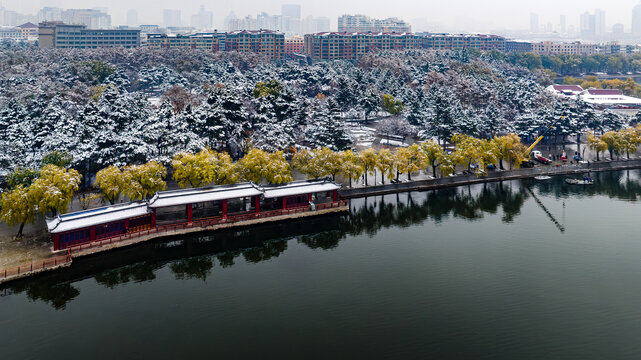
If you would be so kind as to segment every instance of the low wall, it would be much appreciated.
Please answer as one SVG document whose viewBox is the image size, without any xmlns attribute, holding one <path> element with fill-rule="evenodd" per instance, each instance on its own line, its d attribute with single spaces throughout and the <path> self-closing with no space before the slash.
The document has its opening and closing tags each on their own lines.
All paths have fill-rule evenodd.
<svg viewBox="0 0 641 360">
<path fill-rule="evenodd" d="M 421 191 L 490 182 L 504 181 L 544 176 L 580 174 L 589 172 L 608 171 L 641 168 L 641 159 L 629 160 L 596 162 L 577 164 L 566 164 L 558 166 L 538 166 L 534 168 L 528 168 L 502 171 L 498 170 L 489 172 L 486 176 L 466 175 L 453 176 L 428 180 L 411 181 L 395 184 L 389 184 L 349 189 L 343 189 L 339 190 L 340 196 L 344 198 L 353 198 L 401 192 L 414 191 Z"/>
</svg>

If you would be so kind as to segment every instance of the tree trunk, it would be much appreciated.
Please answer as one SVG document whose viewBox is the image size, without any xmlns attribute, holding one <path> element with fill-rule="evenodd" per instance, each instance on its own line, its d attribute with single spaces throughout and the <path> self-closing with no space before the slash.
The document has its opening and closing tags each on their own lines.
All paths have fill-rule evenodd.
<svg viewBox="0 0 641 360">
<path fill-rule="evenodd" d="M 412 172 L 408 171 L 408 181 L 409 181 L 413 180 L 411 178 L 411 173 Z"/>
<path fill-rule="evenodd" d="M 434 178 L 436 178 L 436 165 L 432 165 L 433 175 Z"/>
<path fill-rule="evenodd" d="M 599 151 L 597 151 L 596 154 L 596 161 L 600 161 L 599 158 Z"/>
<path fill-rule="evenodd" d="M 383 171 L 381 173 L 382 184 L 385 184 L 385 175 Z"/>
<path fill-rule="evenodd" d="M 499 168 L 502 170 L 504 170 L 503 163 L 503 159 L 499 159 Z"/>
<path fill-rule="evenodd" d="M 352 178 L 350 174 L 349 179 L 349 187 L 352 188 Z"/>
<path fill-rule="evenodd" d="M 23 231 L 25 224 L 25 222 L 22 222 L 19 227 L 18 233 L 17 236 L 19 238 L 23 236 Z"/>
<path fill-rule="evenodd" d="M 367 170 L 367 168 L 364 173 L 365 185 L 365 186 L 369 186 L 368 185 Z"/>
<path fill-rule="evenodd" d="M 399 179 L 399 177 L 400 173 L 398 169 L 397 168 L 396 177 L 397 182 Z"/>
</svg>

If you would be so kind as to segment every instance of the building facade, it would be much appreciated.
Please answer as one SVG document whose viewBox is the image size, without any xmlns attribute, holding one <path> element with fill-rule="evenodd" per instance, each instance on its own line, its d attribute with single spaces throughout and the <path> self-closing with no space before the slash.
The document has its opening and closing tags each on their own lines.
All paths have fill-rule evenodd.
<svg viewBox="0 0 641 360">
<path fill-rule="evenodd" d="M 371 32 L 376 33 L 380 32 L 391 33 L 407 33 L 411 32 L 411 24 L 397 18 L 377 19 L 370 18 L 364 15 L 343 15 L 338 18 L 338 33 L 345 32 Z"/>
<path fill-rule="evenodd" d="M 221 51 L 225 51 L 226 33 L 221 33 L 213 32 L 211 33 L 201 33 L 189 35 L 178 35 L 156 34 L 148 34 L 147 37 L 145 46 L 151 48 L 162 49 L 173 48 L 196 49 L 213 52 Z"/>
<path fill-rule="evenodd" d="M 285 52 L 284 50 L 285 55 L 302 54 L 304 50 L 304 37 L 299 36 L 295 36 L 290 38 L 285 38 Z"/>
<path fill-rule="evenodd" d="M 285 42 L 284 34 L 279 32 L 268 30 L 244 30 L 242 31 L 234 31 L 226 34 L 226 51 L 251 52 L 261 54 L 273 60 L 284 58 Z"/>
<path fill-rule="evenodd" d="M 94 48 L 115 47 L 134 48 L 140 46 L 140 30 L 115 30 L 87 29 L 87 25 L 68 25 L 61 22 L 44 22 L 39 24 L 38 43 L 40 48 L 75 48 L 79 49 Z"/>
<path fill-rule="evenodd" d="M 424 34 L 422 37 L 422 47 L 426 49 L 439 50 L 465 49 L 469 48 L 484 51 L 496 50 L 497 51 L 505 51 L 505 38 L 496 35 L 474 34 Z"/>
<path fill-rule="evenodd" d="M 378 51 L 416 49 L 421 48 L 421 40 L 417 35 L 406 33 L 351 33 L 330 32 L 326 33 L 309 34 L 305 35 L 305 41 L 304 50 L 306 55 L 316 60 L 357 60 L 369 52 Z"/>
<path fill-rule="evenodd" d="M 577 42 L 564 43 L 560 42 L 545 41 L 541 42 L 536 42 L 532 44 L 532 52 L 542 55 L 557 55 L 561 54 L 568 55 L 591 55 L 599 53 L 599 47 L 597 44 L 593 44 Z"/>
<path fill-rule="evenodd" d="M 250 52 L 256 53 L 264 55 L 273 60 L 282 59 L 285 54 L 285 41 L 284 34 L 278 32 L 266 30 L 258 30 L 256 31 L 237 31 L 226 33 L 220 33 L 216 32 L 185 35 L 148 34 L 146 40 L 146 47 L 155 48 L 174 48 L 197 49 L 214 52 L 219 51 L 227 51 Z"/>
<path fill-rule="evenodd" d="M 507 40 L 505 42 L 505 52 L 518 52 L 523 53 L 532 52 L 533 49 L 532 42 L 527 41 Z"/>
</svg>

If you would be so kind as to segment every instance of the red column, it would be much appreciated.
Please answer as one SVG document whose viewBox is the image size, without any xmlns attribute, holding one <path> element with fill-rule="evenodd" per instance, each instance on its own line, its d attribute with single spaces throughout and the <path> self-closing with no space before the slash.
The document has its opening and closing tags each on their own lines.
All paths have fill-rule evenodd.
<svg viewBox="0 0 641 360">
<path fill-rule="evenodd" d="M 54 250 L 60 250 L 60 238 L 59 234 L 55 234 L 53 235 L 54 245 Z"/>
<path fill-rule="evenodd" d="M 95 226 L 92 226 L 90 229 L 90 241 L 95 241 L 96 239 L 96 235 Z"/>
<path fill-rule="evenodd" d="M 125 219 L 124 224 L 125 233 L 127 233 L 129 230 L 129 219 Z"/>
<path fill-rule="evenodd" d="M 187 219 L 188 223 L 192 223 L 193 217 L 193 209 L 192 204 L 187 204 Z"/>
<path fill-rule="evenodd" d="M 312 194 L 310 194 L 312 193 L 308 194 L 308 202 L 312 202 Z"/>
<path fill-rule="evenodd" d="M 227 217 L 227 200 L 223 200 L 222 203 L 222 208 L 223 216 L 222 214 L 223 219 L 226 219 Z"/>
<path fill-rule="evenodd" d="M 151 215 L 151 228 L 155 228 L 156 226 L 156 209 L 153 209 L 153 211 Z"/>
<path fill-rule="evenodd" d="M 284 197 L 282 199 L 282 206 L 283 210 L 286 210 L 287 207 L 286 200 L 288 198 Z"/>
<path fill-rule="evenodd" d="M 255 212 L 258 213 L 260 212 L 260 198 L 259 196 L 255 196 Z"/>
<path fill-rule="evenodd" d="M 333 195 L 333 200 L 335 203 L 338 199 L 337 190 L 334 190 Z"/>
</svg>

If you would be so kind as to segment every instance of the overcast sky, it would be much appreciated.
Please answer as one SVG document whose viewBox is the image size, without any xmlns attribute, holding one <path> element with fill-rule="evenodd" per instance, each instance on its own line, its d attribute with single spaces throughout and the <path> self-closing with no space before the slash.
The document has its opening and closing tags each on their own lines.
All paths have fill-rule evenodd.
<svg viewBox="0 0 641 360">
<path fill-rule="evenodd" d="M 498 29 L 529 29 L 529 14 L 533 12 L 539 14 L 541 26 L 550 22 L 555 25 L 559 23 L 559 15 L 566 15 L 568 26 L 573 25 L 578 26 L 580 13 L 600 8 L 606 12 L 606 24 L 608 28 L 617 23 L 623 23 L 628 30 L 631 22 L 631 10 L 640 0 L 532 0 L 528 1 L 516 0 L 403 0 L 383 1 L 361 0 L 300 0 L 296 1 L 244 0 L 207 1 L 203 0 L 29 0 L 17 1 L 0 0 L 0 4 L 11 10 L 35 14 L 42 6 L 56 6 L 64 8 L 79 8 L 106 7 L 111 15 L 113 25 L 124 24 L 127 9 L 137 9 L 140 22 L 158 24 L 162 22 L 162 9 L 181 9 L 183 22 L 188 25 L 191 14 L 195 13 L 201 4 L 214 13 L 215 26 L 221 28 L 223 20 L 232 10 L 240 17 L 264 11 L 273 14 L 279 14 L 281 5 L 285 3 L 296 3 L 301 5 L 303 18 L 308 15 L 331 17 L 332 26 L 336 26 L 336 17 L 342 14 L 362 13 L 374 17 L 384 17 L 395 16 L 411 22 L 419 17 L 425 19 L 430 27 L 439 27 L 454 31 L 485 32 Z"/>
</svg>

